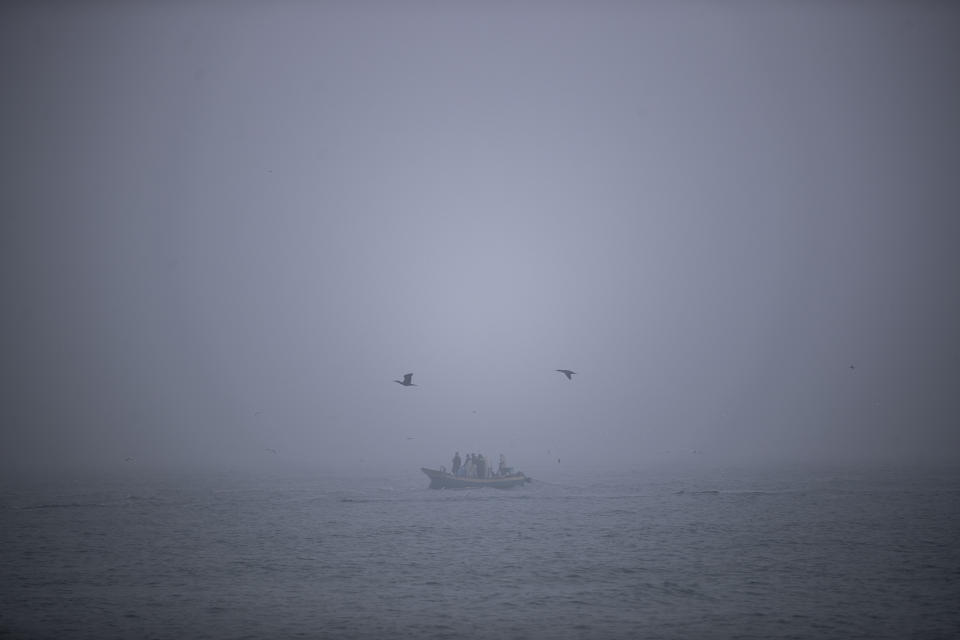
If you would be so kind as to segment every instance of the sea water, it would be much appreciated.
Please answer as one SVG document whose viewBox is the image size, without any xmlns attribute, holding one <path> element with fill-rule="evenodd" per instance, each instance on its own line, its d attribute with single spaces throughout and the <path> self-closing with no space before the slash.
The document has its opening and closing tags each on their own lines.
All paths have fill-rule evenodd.
<svg viewBox="0 0 960 640">
<path fill-rule="evenodd" d="M 0 638 L 960 638 L 960 480 L 955 473 L 816 471 L 611 472 L 597 476 L 537 481 L 516 489 L 428 490 L 426 477 L 415 470 L 390 477 L 271 476 L 245 473 L 91 479 L 5 486 L 0 504 Z"/>
</svg>

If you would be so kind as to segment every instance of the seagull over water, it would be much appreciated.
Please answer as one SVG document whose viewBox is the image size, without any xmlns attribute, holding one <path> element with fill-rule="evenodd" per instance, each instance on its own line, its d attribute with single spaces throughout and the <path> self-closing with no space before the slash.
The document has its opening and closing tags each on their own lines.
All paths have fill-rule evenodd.
<svg viewBox="0 0 960 640">
<path fill-rule="evenodd" d="M 419 386 L 412 382 L 413 373 L 408 373 L 403 376 L 403 380 L 395 380 L 393 381 L 404 386 Z"/>
<path fill-rule="evenodd" d="M 558 369 L 554 371 L 556 371 L 561 373 L 565 375 L 568 380 L 572 380 L 572 374 L 573 376 L 576 372 L 570 370 L 564 369 Z"/>
</svg>

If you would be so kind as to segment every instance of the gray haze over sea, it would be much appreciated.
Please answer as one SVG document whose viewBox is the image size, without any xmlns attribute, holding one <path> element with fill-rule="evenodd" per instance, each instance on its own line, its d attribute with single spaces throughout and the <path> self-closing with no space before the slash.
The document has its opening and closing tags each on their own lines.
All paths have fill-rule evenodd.
<svg viewBox="0 0 960 640">
<path fill-rule="evenodd" d="M 0 637 L 25 638 L 463 638 L 958 638 L 960 406 L 960 2 L 673 1 L 279 1 L 8 0 L 0 9 Z M 536 481 L 515 491 L 429 491 L 421 467 L 449 466 L 455 450 L 506 459 Z"/>
<path fill-rule="evenodd" d="M 148 479 L 132 477 L 54 483 L 4 492 L 0 502 L 0 603 L 0 637 L 23 638 L 838 638 L 955 638 L 960 632 L 960 474 L 888 469 L 747 471 L 691 469 L 685 472 L 611 471 L 600 474 L 552 474 L 556 482 L 537 481 L 518 489 L 430 490 L 420 473 L 371 478 L 217 475 Z"/>
</svg>

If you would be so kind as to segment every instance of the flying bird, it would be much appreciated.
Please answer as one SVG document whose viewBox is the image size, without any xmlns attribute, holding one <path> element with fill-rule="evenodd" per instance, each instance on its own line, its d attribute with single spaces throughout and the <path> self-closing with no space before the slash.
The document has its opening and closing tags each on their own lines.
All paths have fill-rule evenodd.
<svg viewBox="0 0 960 640">
<path fill-rule="evenodd" d="M 573 376 L 576 372 L 570 370 L 564 369 L 558 369 L 554 371 L 556 371 L 561 373 L 565 375 L 568 380 L 572 380 L 572 374 Z"/>
<path fill-rule="evenodd" d="M 403 380 L 395 380 L 393 381 L 404 386 L 419 386 L 412 382 L 413 373 L 408 373 L 403 376 Z"/>
</svg>

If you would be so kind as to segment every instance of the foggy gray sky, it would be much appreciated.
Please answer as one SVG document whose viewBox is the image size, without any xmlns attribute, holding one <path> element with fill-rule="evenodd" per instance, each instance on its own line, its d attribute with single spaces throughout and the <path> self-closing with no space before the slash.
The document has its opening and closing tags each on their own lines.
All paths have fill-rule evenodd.
<svg viewBox="0 0 960 640">
<path fill-rule="evenodd" d="M 654 463 L 698 455 L 716 460 L 868 459 L 956 460 L 960 446 L 960 257 L 960 82 L 960 7 L 946 3 L 257 3 L 91 3 L 5 3 L 0 11 L 3 345 L 0 462 L 5 469 L 123 467 L 127 455 L 144 465 L 273 464 L 366 469 L 447 465 L 454 450 L 507 454 L 509 461 L 534 472 L 552 459 Z M 414 371 L 415 389 L 391 382 Z M 578 371 L 569 383 L 555 368 Z"/>
</svg>

